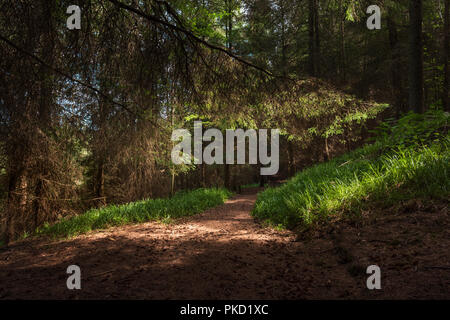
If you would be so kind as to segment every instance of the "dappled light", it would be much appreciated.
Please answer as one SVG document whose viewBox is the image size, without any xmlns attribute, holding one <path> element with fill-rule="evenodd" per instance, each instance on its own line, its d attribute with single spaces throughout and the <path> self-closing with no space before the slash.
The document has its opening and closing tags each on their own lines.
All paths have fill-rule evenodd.
<svg viewBox="0 0 450 320">
<path fill-rule="evenodd" d="M 188 303 L 192 300 L 256 300 L 244 313 L 230 307 L 231 313 L 245 318 L 284 319 L 267 300 L 450 299 L 450 152 L 449 120 L 450 116 L 450 0 L 373 1 L 348 0 L 0 0 L 0 300 L 33 299 L 188 300 L 183 309 L 163 310 L 167 319 L 193 316 L 213 318 L 227 313 Z M 290 305 L 300 315 L 309 313 L 300 307 Z M 314 307 L 314 311 L 335 309 Z"/>
</svg>

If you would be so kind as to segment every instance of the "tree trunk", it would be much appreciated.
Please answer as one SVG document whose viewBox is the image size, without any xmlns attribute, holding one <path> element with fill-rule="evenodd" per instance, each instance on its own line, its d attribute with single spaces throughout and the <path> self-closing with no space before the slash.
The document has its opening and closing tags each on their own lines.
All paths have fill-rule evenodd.
<svg viewBox="0 0 450 320">
<path fill-rule="evenodd" d="M 450 0 L 445 0 L 444 19 L 444 48 L 443 52 L 444 66 L 444 80 L 443 95 L 443 109 L 448 112 L 450 112 L 450 102 L 449 91 L 450 81 L 449 76 L 450 78 L 449 70 L 450 48 L 450 15 L 449 10 L 450 4 Z"/>
<path fill-rule="evenodd" d="M 314 46 L 314 17 L 313 6 L 314 0 L 310 0 L 308 1 L 309 9 L 308 28 L 309 34 L 309 73 L 311 76 L 315 76 L 315 66 L 314 51 L 315 53 Z"/>
<path fill-rule="evenodd" d="M 308 22 L 309 36 L 309 74 L 312 76 L 318 76 L 319 72 L 320 41 L 319 32 L 319 26 L 318 7 L 317 0 L 308 0 L 309 14 Z"/>
<path fill-rule="evenodd" d="M 230 184 L 230 165 L 225 163 L 224 164 L 224 187 L 228 189 L 230 189 L 231 185 Z"/>
<path fill-rule="evenodd" d="M 226 0 L 226 11 L 227 15 L 226 24 L 226 45 L 229 50 L 233 49 L 232 48 L 232 32 L 233 28 L 232 19 L 232 0 Z"/>
<path fill-rule="evenodd" d="M 291 141 L 287 141 L 288 145 L 288 171 L 289 177 L 292 177 L 294 174 L 294 158 L 292 142 Z"/>
<path fill-rule="evenodd" d="M 221 181 L 218 179 L 222 176 L 221 169 L 221 165 L 216 165 L 216 177 L 215 181 L 216 181 L 214 185 L 217 187 L 221 187 L 221 185 L 219 181 Z"/>
<path fill-rule="evenodd" d="M 231 0 L 226 0 L 227 22 L 226 44 L 228 49 L 231 50 L 232 48 L 232 27 L 233 29 L 232 22 L 232 5 Z M 230 165 L 226 163 L 226 152 L 224 152 L 224 187 L 228 189 L 230 189 L 231 185 L 230 178 Z M 224 143 L 223 147 L 225 151 L 226 149 L 226 143 L 224 138 Z"/>
<path fill-rule="evenodd" d="M 175 176 L 175 169 L 173 168 L 174 164 L 172 163 L 171 184 L 171 196 L 175 195 L 174 194 Z M 175 107 L 176 106 L 172 105 L 171 112 L 171 124 L 172 130 L 174 129 L 175 113 Z M 172 151 L 174 147 L 174 141 L 172 141 L 171 143 Z"/>
<path fill-rule="evenodd" d="M 320 76 L 320 41 L 319 20 L 319 5 L 318 7 L 319 0 L 314 0 L 314 14 L 315 34 L 315 55 L 314 53 L 315 59 L 315 72 L 316 76 Z"/>
<path fill-rule="evenodd" d="M 346 82 L 346 60 L 345 39 L 345 24 L 344 26 L 345 18 L 345 9 L 342 3 L 342 0 L 340 0 L 339 3 L 339 9 L 340 31 L 340 52 L 339 57 L 340 55 L 339 72 L 340 78 L 342 82 Z"/>
<path fill-rule="evenodd" d="M 46 208 L 42 204 L 43 200 L 44 201 L 41 197 L 43 195 L 44 183 L 43 181 L 40 177 L 39 179 L 36 186 L 34 204 L 33 203 L 34 219 L 34 227 L 35 229 L 39 227 L 42 220 L 42 213 L 41 215 L 42 208 Z"/>
<path fill-rule="evenodd" d="M 203 163 L 199 166 L 201 166 L 201 185 L 204 189 L 205 188 L 207 184 L 206 183 L 206 167 L 205 163 Z"/>
<path fill-rule="evenodd" d="M 11 139 L 7 144 L 7 155 L 8 191 L 5 208 L 6 217 L 5 234 L 5 242 L 9 243 L 19 234 L 30 230 L 42 221 L 43 198 L 45 197 L 44 178 L 49 174 L 51 169 L 47 158 L 51 157 L 47 141 L 48 130 L 51 126 L 53 82 L 49 68 L 41 66 L 22 76 L 17 76 L 18 82 L 17 89 L 10 103 L 15 109 L 10 116 L 11 123 L 16 123 L 11 130 Z M 52 14 L 56 1 L 51 1 L 36 1 L 35 14 L 38 15 L 39 29 L 31 25 L 25 25 L 24 36 L 28 39 L 24 49 L 29 52 L 36 52 L 46 64 L 54 66 L 54 30 Z"/>
<path fill-rule="evenodd" d="M 286 21 L 285 12 L 284 1 L 280 1 L 281 19 L 281 48 L 282 52 L 281 59 L 281 64 L 282 74 L 285 78 L 287 75 L 287 66 L 286 39 Z"/>
<path fill-rule="evenodd" d="M 409 109 L 419 113 L 424 113 L 424 103 L 423 58 L 422 31 L 422 0 L 410 0 L 409 15 L 410 13 L 409 43 L 409 73 L 408 71 L 409 79 Z"/>
<path fill-rule="evenodd" d="M 24 219 L 27 211 L 28 191 L 28 179 L 25 170 L 21 170 L 10 174 L 9 178 L 8 187 L 8 193 L 6 207 L 6 222 L 5 243 L 7 244 L 16 238 L 16 224 L 17 220 Z"/>
<path fill-rule="evenodd" d="M 328 143 L 328 139 L 327 136 L 324 140 L 324 161 L 328 161 L 330 158 Z"/>
<path fill-rule="evenodd" d="M 260 171 L 259 172 L 259 185 L 260 187 L 264 187 L 266 182 L 266 176 L 260 174 Z M 260 170 L 261 167 L 260 165 L 258 170 Z"/>
<path fill-rule="evenodd" d="M 104 165 L 103 160 L 100 160 L 97 170 L 95 178 L 94 187 L 95 195 L 100 201 L 98 202 L 102 204 L 102 205 L 106 205 L 106 201 L 104 199 Z"/>
<path fill-rule="evenodd" d="M 387 23 L 389 34 L 390 51 L 391 63 L 391 76 L 392 94 L 397 118 L 399 118 L 401 113 L 405 112 L 404 108 L 403 97 L 401 85 L 401 76 L 398 43 L 398 34 L 396 26 L 390 12 L 387 18 Z"/>
<path fill-rule="evenodd" d="M 47 150 L 39 150 L 43 153 L 49 155 L 50 151 L 48 147 L 47 137 L 48 131 L 51 126 L 53 95 L 53 86 L 52 73 L 48 68 L 41 66 L 40 71 L 40 80 L 39 104 L 38 108 L 39 112 L 38 120 L 39 118 L 40 134 L 36 135 L 43 140 L 40 144 Z M 49 175 L 50 171 L 48 167 L 48 163 L 45 161 L 41 163 L 41 172 L 38 173 L 35 191 L 35 198 L 33 202 L 34 228 L 39 227 L 42 222 L 48 219 L 52 212 L 47 210 L 45 191 L 45 178 Z M 55 5 L 54 0 L 46 1 L 44 5 L 42 18 L 44 22 L 43 32 L 42 59 L 49 65 L 54 65 L 54 52 L 55 45 L 53 33 L 53 20 L 52 15 Z"/>
<path fill-rule="evenodd" d="M 175 183 L 175 175 L 176 174 L 172 173 L 171 178 L 171 191 L 170 195 L 172 196 L 174 195 Z"/>
</svg>

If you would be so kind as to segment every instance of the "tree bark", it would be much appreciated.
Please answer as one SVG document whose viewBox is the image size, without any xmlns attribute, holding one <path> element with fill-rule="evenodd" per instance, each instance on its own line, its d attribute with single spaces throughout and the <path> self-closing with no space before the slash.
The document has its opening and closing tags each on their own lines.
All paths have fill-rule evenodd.
<svg viewBox="0 0 450 320">
<path fill-rule="evenodd" d="M 201 166 L 201 185 L 204 189 L 206 186 L 206 167 L 205 163 L 203 163 L 199 166 Z"/>
<path fill-rule="evenodd" d="M 308 0 L 309 14 L 308 24 L 309 36 L 309 74 L 312 76 L 318 76 L 319 74 L 320 47 L 319 25 L 318 6 L 317 0 Z"/>
<path fill-rule="evenodd" d="M 95 182 L 94 186 L 95 194 L 96 198 L 99 198 L 101 204 L 105 206 L 106 202 L 103 198 L 104 198 L 104 164 L 102 159 L 98 164 L 97 170 L 95 178 Z"/>
<path fill-rule="evenodd" d="M 393 19 L 391 13 L 389 13 L 387 19 L 387 24 L 389 33 L 389 37 L 391 64 L 391 71 L 392 93 L 397 118 L 399 118 L 401 113 L 405 112 L 404 108 L 403 97 L 401 85 L 401 76 L 398 43 L 398 35 L 397 28 Z"/>
<path fill-rule="evenodd" d="M 294 174 L 294 158 L 292 142 L 291 141 L 287 141 L 288 147 L 288 171 L 289 177 L 292 177 Z"/>
<path fill-rule="evenodd" d="M 320 76 L 320 56 L 321 58 L 320 49 L 320 41 L 319 20 L 319 5 L 318 7 L 319 0 L 314 0 L 314 14 L 315 34 L 315 63 L 316 71 L 315 69 L 316 76 Z"/>
<path fill-rule="evenodd" d="M 41 150 L 42 153 L 50 154 L 48 147 L 47 137 L 48 131 L 52 124 L 53 84 L 51 71 L 45 67 L 40 67 L 40 84 L 38 116 L 41 135 L 37 135 L 42 139 L 41 144 L 46 150 Z M 42 49 L 42 59 L 49 65 L 54 65 L 55 45 L 53 30 L 54 29 L 53 22 L 52 13 L 55 7 L 54 0 L 43 3 L 43 10 L 42 19 L 44 22 L 42 38 L 43 38 Z M 35 198 L 33 202 L 34 227 L 37 228 L 46 219 L 45 215 L 51 215 L 50 210 L 44 210 L 47 208 L 45 196 L 45 183 L 44 179 L 50 174 L 50 169 L 46 161 L 41 164 L 41 172 L 38 173 L 35 191 Z"/>
<path fill-rule="evenodd" d="M 315 76 L 315 72 L 314 45 L 314 19 L 313 6 L 314 0 L 310 0 L 308 1 L 309 9 L 308 28 L 309 34 L 309 72 L 311 76 Z"/>
<path fill-rule="evenodd" d="M 450 12 L 449 14 L 450 6 L 450 0 L 445 0 L 444 19 L 444 48 L 443 52 L 444 66 L 444 79 L 443 94 L 442 92 L 443 98 L 443 109 L 448 112 L 450 112 L 450 102 L 449 91 L 450 81 L 449 76 L 450 78 L 449 70 L 450 48 Z"/>
<path fill-rule="evenodd" d="M 328 138 L 326 137 L 324 140 L 324 161 L 328 161 L 330 158 L 328 142 Z"/>
<path fill-rule="evenodd" d="M 424 113 L 424 91 L 423 68 L 423 51 L 422 28 L 422 0 L 410 0 L 409 12 L 410 16 L 409 39 L 409 73 L 408 71 L 409 79 L 409 109 L 419 113 Z"/>
<path fill-rule="evenodd" d="M 285 78 L 287 75 L 287 59 L 286 46 L 287 48 L 286 39 L 286 23 L 285 10 L 284 1 L 282 0 L 280 1 L 281 19 L 281 48 L 282 52 L 281 59 L 281 64 L 282 74 Z"/>
<path fill-rule="evenodd" d="M 228 189 L 230 189 L 230 165 L 225 163 L 224 164 L 224 187 Z"/>
<path fill-rule="evenodd" d="M 6 204 L 6 225 L 4 239 L 5 243 L 8 244 L 15 239 L 16 233 L 16 229 L 15 227 L 17 218 L 23 217 L 26 211 L 28 196 L 27 190 L 28 184 L 26 175 L 25 170 L 21 169 L 16 172 L 10 172 L 8 180 L 8 192 Z"/>
<path fill-rule="evenodd" d="M 233 49 L 232 48 L 232 29 L 233 31 L 232 15 L 233 11 L 232 10 L 232 0 L 225 0 L 226 6 L 227 19 L 226 20 L 226 45 L 229 50 Z"/>
<path fill-rule="evenodd" d="M 346 60 L 345 39 L 345 24 L 344 26 L 345 18 L 345 9 L 342 3 L 342 0 L 339 1 L 339 5 L 340 35 L 340 55 L 339 72 L 340 78 L 342 82 L 346 81 Z"/>
<path fill-rule="evenodd" d="M 175 176 L 175 171 L 172 167 L 171 180 L 171 196 L 175 195 L 174 194 Z M 172 130 L 174 129 L 175 113 L 175 105 L 172 105 L 171 112 L 171 122 Z M 174 141 L 172 141 L 171 144 L 172 150 L 174 147 Z M 173 162 L 171 165 L 174 166 Z"/>
</svg>

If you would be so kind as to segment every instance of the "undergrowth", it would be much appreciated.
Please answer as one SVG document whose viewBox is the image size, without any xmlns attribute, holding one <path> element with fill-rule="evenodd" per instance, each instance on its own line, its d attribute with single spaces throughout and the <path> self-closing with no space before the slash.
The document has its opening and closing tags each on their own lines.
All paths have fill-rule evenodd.
<svg viewBox="0 0 450 320">
<path fill-rule="evenodd" d="M 417 198 L 440 199 L 448 199 L 450 187 L 449 156 L 448 114 L 440 111 L 430 111 L 423 115 L 410 113 L 395 123 L 383 124 L 377 131 L 378 137 L 374 143 L 327 162 L 309 168 L 299 173 L 280 187 L 267 189 L 259 195 L 252 214 L 270 225 L 286 228 L 293 228 L 300 225 L 307 226 L 320 219 L 326 219 L 334 215 L 351 214 L 360 214 L 363 209 L 376 205 L 390 205 L 399 201 Z"/>
<path fill-rule="evenodd" d="M 47 224 L 37 230 L 37 235 L 47 235 L 53 237 L 69 237 L 85 233 L 93 230 L 106 228 L 112 226 L 117 226 L 134 223 L 138 223 L 155 220 L 168 222 L 174 219 L 199 213 L 209 208 L 222 204 L 225 200 L 231 196 L 231 193 L 225 189 L 219 188 L 205 188 L 192 191 L 184 191 L 176 193 L 172 198 L 149 199 L 121 205 L 112 205 L 98 209 L 92 209 L 83 214 L 62 220 L 52 225 Z"/>
</svg>

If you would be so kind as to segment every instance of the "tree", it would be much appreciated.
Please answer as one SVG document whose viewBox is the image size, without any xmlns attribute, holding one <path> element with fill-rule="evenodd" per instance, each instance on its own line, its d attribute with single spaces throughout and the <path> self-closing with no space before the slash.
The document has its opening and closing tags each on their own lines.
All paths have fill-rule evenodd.
<svg viewBox="0 0 450 320">
<path fill-rule="evenodd" d="M 445 111 L 450 111 L 450 99 L 449 95 L 450 85 L 450 78 L 449 80 L 450 74 L 449 66 L 450 52 L 450 15 L 449 10 L 450 4 L 450 0 L 445 0 L 444 19 L 444 48 L 443 52 L 444 68 L 444 77 L 443 94 L 442 92 L 443 98 L 443 106 Z"/>
<path fill-rule="evenodd" d="M 33 230 L 42 223 L 55 221 L 59 215 L 78 213 L 97 205 L 100 197 L 106 204 L 128 202 L 151 197 L 165 197 L 181 188 L 205 186 L 212 182 L 230 187 L 250 177 L 247 183 L 259 181 L 259 169 L 254 166 L 237 166 L 226 164 L 174 167 L 170 158 L 172 129 L 190 127 L 193 120 L 205 120 L 210 128 L 226 129 L 282 128 L 281 142 L 287 152 L 281 156 L 289 173 L 356 146 L 363 136 L 361 126 L 378 115 L 377 105 L 367 100 L 395 104 L 397 113 L 403 112 L 407 103 L 406 71 L 409 57 L 411 109 L 421 112 L 424 104 L 437 104 L 441 97 L 448 110 L 448 73 L 449 3 L 445 1 L 445 18 L 440 19 L 442 1 L 424 2 L 423 15 L 420 1 L 382 0 L 382 4 L 387 10 L 387 27 L 379 31 L 368 32 L 363 17 L 369 1 L 345 0 L 216 0 L 132 1 L 116 0 L 79 2 L 84 16 L 81 30 L 67 30 L 64 23 L 69 0 L 6 0 L 0 11 L 0 181 L 0 224 L 8 226 L 11 238 Z M 411 3 L 409 40 L 406 25 L 407 3 Z M 424 20 L 424 45 L 420 28 Z M 422 45 L 428 48 L 422 59 Z"/>
<path fill-rule="evenodd" d="M 396 112 L 396 116 L 399 117 L 401 113 L 405 111 L 404 106 L 402 88 L 401 73 L 400 56 L 401 54 L 399 46 L 399 39 L 397 27 L 395 20 L 393 9 L 390 6 L 388 10 L 387 23 L 388 32 L 389 40 L 390 52 L 391 66 L 390 64 L 391 72 L 391 78 L 392 94 L 394 101 L 394 105 Z"/>
<path fill-rule="evenodd" d="M 423 8 L 422 7 L 422 0 L 410 0 L 409 5 L 410 26 L 409 29 L 409 73 L 408 71 L 409 79 L 409 108 L 418 113 L 424 113 L 424 91 L 423 68 L 423 46 L 422 23 Z"/>
<path fill-rule="evenodd" d="M 318 76 L 320 72 L 319 70 L 320 62 L 320 46 L 319 23 L 318 0 L 309 0 L 308 3 L 309 19 L 308 17 L 309 51 L 309 72 L 311 76 Z"/>
</svg>

